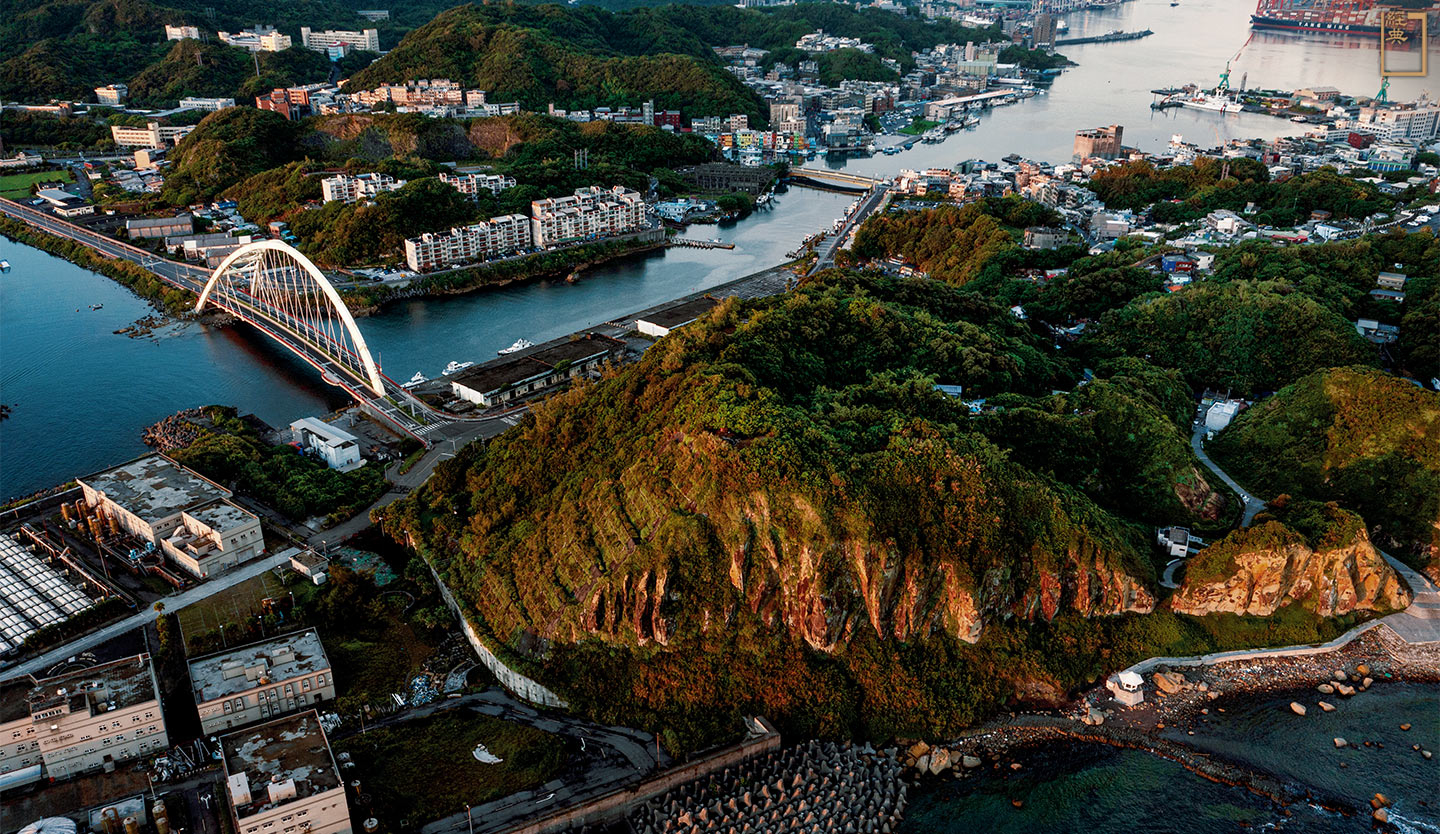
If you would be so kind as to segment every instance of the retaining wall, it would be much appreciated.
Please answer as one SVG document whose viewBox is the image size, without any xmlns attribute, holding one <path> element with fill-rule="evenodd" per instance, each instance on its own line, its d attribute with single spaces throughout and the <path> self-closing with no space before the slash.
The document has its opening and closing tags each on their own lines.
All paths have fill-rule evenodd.
<svg viewBox="0 0 1440 834">
<path fill-rule="evenodd" d="M 459 620 L 466 637 L 478 655 L 480 660 L 508 691 L 529 702 L 542 706 L 556 708 L 568 708 L 568 704 L 552 691 L 535 681 L 507 666 L 487 645 L 467 617 L 448 587 L 441 579 L 434 566 L 425 560 L 446 605 Z"/>
</svg>

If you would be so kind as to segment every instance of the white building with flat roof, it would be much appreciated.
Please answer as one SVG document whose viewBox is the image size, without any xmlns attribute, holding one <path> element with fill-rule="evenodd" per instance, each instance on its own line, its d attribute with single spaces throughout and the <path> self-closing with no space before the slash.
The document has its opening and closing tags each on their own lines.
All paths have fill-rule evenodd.
<svg viewBox="0 0 1440 834">
<path fill-rule="evenodd" d="M 342 56 L 352 50 L 380 52 L 378 29 L 366 29 L 362 31 L 330 30 L 316 32 L 308 27 L 300 27 L 302 46 L 316 51 L 327 52 L 338 50 Z"/>
<path fill-rule="evenodd" d="M 363 466 L 365 462 L 361 455 L 357 437 L 333 425 L 312 417 L 307 417 L 292 422 L 290 428 L 298 443 L 321 456 L 330 468 L 343 472 L 348 472 Z"/>
<path fill-rule="evenodd" d="M 232 492 L 160 454 L 151 454 L 104 472 L 78 479 L 87 504 L 117 522 L 118 526 L 137 538 L 158 546 L 175 564 L 199 579 L 258 557 L 265 549 L 259 517 L 227 501 Z"/>
<path fill-rule="evenodd" d="M 23 677 L 0 684 L 0 783 L 20 784 L 42 776 L 59 779 L 94 770 L 113 771 L 118 763 L 164 750 L 169 746 L 160 701 L 159 686 L 149 654 L 141 654 L 43 679 Z"/>
<path fill-rule="evenodd" d="M 278 52 L 289 48 L 294 44 L 291 37 L 278 33 L 274 27 L 256 26 L 251 29 L 241 31 L 236 33 L 218 32 L 218 37 L 221 42 L 234 47 L 245 49 L 251 52 Z"/>
<path fill-rule="evenodd" d="M 345 788 L 317 713 L 313 710 L 220 737 L 230 815 L 237 834 L 352 834 Z"/>
<path fill-rule="evenodd" d="M 178 104 L 180 108 L 214 112 L 236 106 L 236 101 L 232 98 L 187 97 L 179 100 Z"/>
<path fill-rule="evenodd" d="M 171 25 L 164 25 L 164 32 L 166 40 L 200 39 L 200 34 L 198 28 L 194 26 L 186 25 L 175 26 Z"/>
<path fill-rule="evenodd" d="M 493 194 L 498 194 L 503 190 L 517 186 L 516 180 L 509 176 L 476 172 L 457 174 L 452 174 L 448 172 L 440 172 L 439 179 L 443 182 L 450 185 L 468 197 L 475 198 L 483 191 Z"/>
<path fill-rule="evenodd" d="M 322 180 L 322 197 L 324 202 L 339 201 L 349 204 L 362 199 L 372 199 L 382 192 L 395 191 L 407 184 L 407 180 L 397 180 L 385 174 L 376 172 L 356 175 L 339 174 Z"/>
<path fill-rule="evenodd" d="M 111 124 L 112 139 L 117 146 L 126 147 L 159 148 L 176 145 L 195 128 L 195 125 L 173 126 L 163 126 L 156 122 L 149 122 L 144 128 Z"/>
<path fill-rule="evenodd" d="M 331 665 L 316 631 L 309 629 L 198 658 L 189 662 L 190 679 L 204 734 L 213 734 L 334 700 L 336 693 Z"/>
<path fill-rule="evenodd" d="M 126 84 L 120 83 L 114 83 L 93 89 L 98 103 L 103 105 L 118 106 L 128 97 L 128 88 Z"/>
</svg>

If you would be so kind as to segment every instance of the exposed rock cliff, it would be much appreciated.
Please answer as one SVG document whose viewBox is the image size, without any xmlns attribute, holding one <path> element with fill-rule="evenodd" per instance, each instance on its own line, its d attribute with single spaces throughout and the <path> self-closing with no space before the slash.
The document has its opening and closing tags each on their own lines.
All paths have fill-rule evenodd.
<svg viewBox="0 0 1440 834">
<path fill-rule="evenodd" d="M 1370 543 L 1363 526 L 1355 522 L 1342 536 L 1312 546 L 1305 536 L 1275 519 L 1231 535 L 1191 559 L 1184 583 L 1171 602 L 1175 612 L 1198 615 L 1221 613 L 1264 616 L 1293 603 L 1322 616 L 1335 616 L 1359 610 L 1386 612 L 1403 608 L 1412 600 L 1410 591 Z"/>
</svg>

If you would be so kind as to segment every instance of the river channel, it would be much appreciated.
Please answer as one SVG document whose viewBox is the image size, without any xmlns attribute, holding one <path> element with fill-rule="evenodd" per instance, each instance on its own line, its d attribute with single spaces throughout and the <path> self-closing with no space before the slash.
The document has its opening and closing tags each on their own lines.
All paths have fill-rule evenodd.
<svg viewBox="0 0 1440 834">
<path fill-rule="evenodd" d="M 0 424 L 0 499 L 25 494 L 141 454 L 140 430 L 180 408 L 211 403 L 232 404 L 277 425 L 339 406 L 345 399 L 287 354 L 244 328 L 215 330 L 191 324 L 173 325 L 139 339 L 113 333 L 151 312 L 147 305 L 107 279 L 30 248 L 0 239 L 0 256 L 14 267 L 0 278 L 0 401 L 13 410 Z M 1126 144 L 1159 151 L 1174 133 L 1206 146 L 1221 138 L 1278 136 L 1298 129 L 1287 121 L 1249 114 L 1226 116 L 1195 110 L 1150 111 L 1150 88 L 1192 82 L 1210 84 L 1233 56 L 1232 83 L 1248 72 L 1248 85 L 1283 88 L 1328 84 L 1357 95 L 1379 89 L 1375 43 L 1356 39 L 1249 33 L 1249 0 L 1134 0 L 1116 9 L 1069 14 L 1070 36 L 1149 28 L 1156 34 L 1138 41 L 1065 47 L 1061 50 L 1080 65 L 1064 72 L 1045 94 L 985 114 L 979 127 L 898 155 L 813 162 L 888 178 L 903 168 L 947 166 L 969 158 L 997 159 L 1010 153 L 1057 162 L 1068 160 L 1075 129 L 1113 123 L 1124 125 Z M 688 235 L 734 243 L 735 250 L 674 249 L 591 270 L 579 283 L 535 282 L 463 296 L 395 303 L 360 325 L 387 374 L 406 380 L 417 370 L 433 377 L 451 360 L 483 361 L 521 336 L 534 341 L 553 338 L 780 263 L 805 236 L 830 225 L 852 197 L 792 187 L 773 207 L 732 225 L 694 227 Z M 1399 79 L 1390 90 L 1396 100 L 1416 97 L 1429 79 Z"/>
</svg>

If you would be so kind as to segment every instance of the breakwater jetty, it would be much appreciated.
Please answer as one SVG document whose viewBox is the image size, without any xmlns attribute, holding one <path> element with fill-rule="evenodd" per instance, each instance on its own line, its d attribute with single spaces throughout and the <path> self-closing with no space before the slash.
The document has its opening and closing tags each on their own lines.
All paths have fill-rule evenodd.
<svg viewBox="0 0 1440 834">
<path fill-rule="evenodd" d="M 813 741 L 773 751 L 680 786 L 643 804 L 629 816 L 632 829 L 640 834 L 740 834 L 744 832 L 830 832 L 850 834 L 889 834 L 896 828 L 907 802 L 907 784 L 900 778 L 902 769 L 895 749 L 875 750 L 872 746 Z"/>
</svg>

